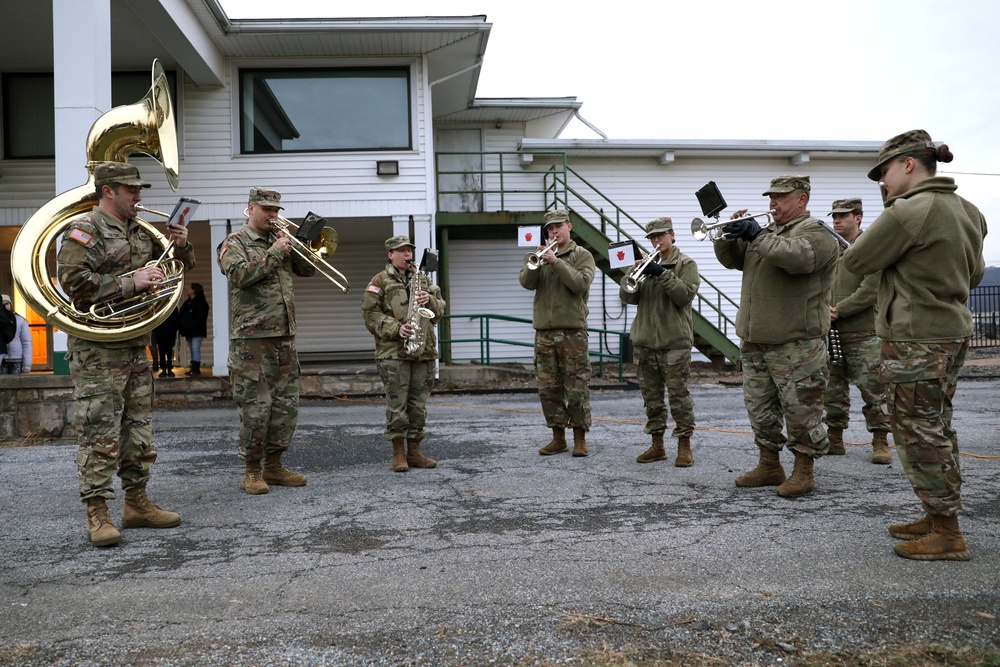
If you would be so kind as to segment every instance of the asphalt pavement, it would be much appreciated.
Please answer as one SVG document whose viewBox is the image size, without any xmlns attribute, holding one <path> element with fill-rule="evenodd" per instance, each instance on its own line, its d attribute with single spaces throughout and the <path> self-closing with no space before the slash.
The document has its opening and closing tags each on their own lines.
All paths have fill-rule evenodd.
<svg viewBox="0 0 1000 667">
<path fill-rule="evenodd" d="M 728 656 L 734 664 L 794 664 L 795 656 L 812 651 L 851 651 L 913 640 L 972 647 L 997 646 L 1000 639 L 1000 381 L 961 382 L 955 404 L 964 478 L 962 526 L 974 557 L 970 562 L 915 562 L 895 557 L 886 524 L 918 518 L 920 508 L 899 465 L 869 464 L 870 446 L 849 446 L 847 456 L 825 458 L 816 463 L 816 491 L 802 499 L 781 499 L 770 489 L 738 489 L 732 480 L 757 462 L 740 389 L 707 384 L 693 387 L 699 429 L 693 439 L 694 467 L 674 468 L 671 461 L 640 465 L 634 459 L 648 444 L 638 391 L 595 391 L 589 458 L 537 455 L 548 438 L 535 394 L 437 395 L 431 400 L 425 453 L 439 460 L 437 469 L 392 473 L 389 444 L 381 437 L 385 406 L 377 398 L 305 402 L 286 466 L 308 476 L 308 485 L 249 497 L 237 487 L 243 469 L 234 451 L 239 419 L 232 405 L 155 412 L 155 441 L 160 454 L 148 492 L 159 506 L 182 513 L 182 524 L 173 530 L 127 529 L 116 547 L 97 549 L 86 540 L 84 507 L 77 498 L 74 445 L 50 444 L 0 449 L 0 665 L 383 665 L 588 664 L 595 651 L 627 647 Z M 855 389 L 855 418 L 844 437 L 850 443 L 867 442 Z M 121 493 L 110 511 L 120 524 Z M 789 473 L 793 456 L 781 455 Z"/>
</svg>

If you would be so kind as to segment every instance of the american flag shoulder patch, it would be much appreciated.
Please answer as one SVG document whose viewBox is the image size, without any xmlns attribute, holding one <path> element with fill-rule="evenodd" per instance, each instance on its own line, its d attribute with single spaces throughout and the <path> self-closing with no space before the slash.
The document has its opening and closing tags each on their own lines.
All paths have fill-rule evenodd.
<svg viewBox="0 0 1000 667">
<path fill-rule="evenodd" d="M 380 287 L 374 284 L 369 284 L 366 291 L 371 292 L 376 294 L 380 294 L 382 290 Z"/>
<path fill-rule="evenodd" d="M 69 238 L 85 246 L 89 246 L 93 240 L 93 236 L 79 229 L 72 229 L 68 237 Z"/>
<path fill-rule="evenodd" d="M 221 261 L 224 255 L 227 251 L 228 250 L 228 246 L 227 245 L 223 245 L 219 251 L 218 258 Z"/>
</svg>

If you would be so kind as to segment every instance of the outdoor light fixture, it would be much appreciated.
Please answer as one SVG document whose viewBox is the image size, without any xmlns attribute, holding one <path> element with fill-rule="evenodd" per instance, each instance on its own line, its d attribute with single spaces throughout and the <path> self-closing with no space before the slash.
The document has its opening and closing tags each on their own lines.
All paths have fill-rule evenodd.
<svg viewBox="0 0 1000 667">
<path fill-rule="evenodd" d="M 377 161 L 377 175 L 382 176 L 399 176 L 399 161 Z"/>
</svg>

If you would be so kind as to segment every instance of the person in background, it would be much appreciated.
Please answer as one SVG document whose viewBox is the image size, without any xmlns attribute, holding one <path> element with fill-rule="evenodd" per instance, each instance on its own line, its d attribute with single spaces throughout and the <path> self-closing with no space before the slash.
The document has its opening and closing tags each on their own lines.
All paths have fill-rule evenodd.
<svg viewBox="0 0 1000 667">
<path fill-rule="evenodd" d="M 878 285 L 882 273 L 877 272 L 864 276 L 854 274 L 843 268 L 843 249 L 834 271 L 831 288 L 831 334 L 839 337 L 841 360 L 830 360 L 830 377 L 824 400 L 826 413 L 824 418 L 830 442 L 829 455 L 845 455 L 843 431 L 847 428 L 850 416 L 850 386 L 852 382 L 858 387 L 864 404 L 862 410 L 868 431 L 872 434 L 872 464 L 891 464 L 891 451 L 886 437 L 890 428 L 885 396 L 885 388 L 878 380 L 880 342 L 875 333 L 875 315 Z M 832 205 L 833 229 L 850 244 L 860 238 L 863 214 L 861 198 L 835 200 Z"/>
<path fill-rule="evenodd" d="M 663 217 L 648 223 L 646 236 L 659 254 L 659 259 L 648 264 L 644 270 L 645 277 L 634 292 L 625 288 L 630 276 L 623 277 L 620 298 L 626 303 L 638 306 L 630 331 L 634 349 L 634 361 L 647 416 L 645 432 L 653 437 L 650 449 L 636 457 L 639 464 L 667 459 L 664 441 L 668 412 L 663 396 L 666 390 L 675 426 L 671 435 L 678 439 L 675 467 L 690 467 L 694 462 L 690 442 L 695 426 L 694 404 L 688 387 L 693 341 L 692 303 L 698 291 L 700 280 L 697 264 L 674 245 L 675 238 L 671 218 Z M 636 268 L 644 261 L 637 260 Z"/>
<path fill-rule="evenodd" d="M 276 233 L 274 223 L 282 207 L 280 192 L 253 186 L 249 193 L 246 223 L 221 242 L 217 249 L 219 265 L 229 282 L 230 300 L 230 340 L 229 369 L 232 377 L 233 397 L 240 414 L 238 453 L 246 468 L 239 487 L 251 495 L 267 494 L 273 486 L 301 487 L 307 484 L 306 477 L 288 470 L 282 464 L 282 456 L 289 448 L 297 425 L 300 369 L 295 341 L 296 325 L 293 275 L 314 276 L 317 267 L 294 251 L 293 241 L 285 233 Z"/>
<path fill-rule="evenodd" d="M 174 308 L 165 320 L 153 330 L 153 338 L 158 355 L 160 371 L 159 378 L 175 377 L 173 370 L 173 360 L 180 317 L 178 310 Z"/>
<path fill-rule="evenodd" d="M 533 270 L 526 265 L 518 274 L 521 287 L 534 291 L 533 314 L 535 367 L 541 404 L 546 424 L 552 431 L 552 440 L 538 451 L 540 455 L 547 456 L 568 451 L 565 432 L 568 425 L 573 431 L 573 456 L 583 457 L 589 454 L 585 436 L 591 425 L 591 416 L 589 383 L 592 376 L 589 353 L 588 321 L 589 309 L 588 305 L 589 291 L 596 269 L 594 257 L 571 239 L 572 223 L 566 210 L 552 210 L 543 215 L 542 237 L 558 244 L 540 256 L 541 266 Z"/>
<path fill-rule="evenodd" d="M 147 497 L 146 488 L 157 452 L 152 442 L 153 379 L 146 351 L 151 336 L 144 334 L 120 341 L 96 341 L 69 335 L 67 340 L 69 364 L 74 388 L 76 418 L 80 428 L 77 462 L 80 498 L 87 505 L 88 533 L 93 545 L 101 547 L 119 543 L 121 535 L 109 518 L 106 501 L 114 498 L 113 479 L 116 469 L 126 496 L 122 522 L 122 528 L 172 528 L 181 522 L 179 513 L 162 510 Z M 160 248 L 136 221 L 136 206 L 141 200 L 141 189 L 150 187 L 132 164 L 106 161 L 92 168 L 98 205 L 66 226 L 56 258 L 59 284 L 70 300 L 84 308 L 114 298 L 130 298 L 164 281 L 162 268 L 148 265 L 160 255 Z M 174 249 L 174 255 L 189 271 L 196 263 L 184 219 L 167 227 Z"/>
<path fill-rule="evenodd" d="M 33 352 L 30 326 L 25 318 L 13 311 L 13 307 L 9 294 L 0 295 L 3 307 L 8 317 L 12 317 L 15 321 L 15 334 L 7 345 L 6 353 L 0 354 L 0 374 L 17 375 L 31 372 L 32 356 Z"/>
<path fill-rule="evenodd" d="M 438 463 L 421 452 L 421 444 L 425 437 L 427 404 L 434 381 L 434 361 L 438 356 L 434 326 L 445 312 L 446 304 L 438 287 L 412 265 L 414 246 L 408 237 L 400 235 L 385 240 L 388 261 L 383 271 L 374 276 L 366 289 L 362 303 L 362 309 L 365 325 L 375 338 L 376 364 L 386 392 L 386 423 L 384 437 L 393 444 L 392 471 L 405 472 L 412 468 L 434 468 Z M 411 295 L 419 307 L 431 310 L 432 317 L 410 319 Z M 418 337 L 409 351 L 406 345 L 414 336 Z"/>
<path fill-rule="evenodd" d="M 184 375 L 191 376 L 201 376 L 201 346 L 207 334 L 207 321 L 209 313 L 209 305 L 206 299 L 203 286 L 196 282 L 189 285 L 186 292 L 187 298 L 180 308 L 180 320 L 179 333 L 188 343 L 190 354 L 190 368 Z"/>
<path fill-rule="evenodd" d="M 893 548 L 900 557 L 919 560 L 967 560 L 971 558 L 957 518 L 962 506 L 958 436 L 951 423 L 958 373 L 963 365 L 973 329 L 973 317 L 966 304 L 972 288 L 979 284 L 985 272 L 983 244 L 987 231 L 986 219 L 974 205 L 956 194 L 957 187 L 953 178 L 937 176 L 937 162 L 951 162 L 954 157 L 947 145 L 935 145 L 926 130 L 912 130 L 892 137 L 881 146 L 878 163 L 867 175 L 884 188 L 886 208 L 869 228 L 843 255 L 844 268 L 859 275 L 880 271 L 876 332 L 882 341 L 880 380 L 886 384 L 891 427 L 897 454 L 925 514 L 914 522 L 889 525 L 889 535 L 904 541 Z"/>
<path fill-rule="evenodd" d="M 777 486 L 778 495 L 788 498 L 800 497 L 814 490 L 813 462 L 825 454 L 830 443 L 822 423 L 824 393 L 828 379 L 828 357 L 826 337 L 830 326 L 830 283 L 840 245 L 807 210 L 811 188 L 810 177 L 805 175 L 787 175 L 774 178 L 762 196 L 769 197 L 774 229 L 767 234 L 754 219 L 734 220 L 746 215 L 746 209 L 735 212 L 733 221 L 722 227 L 725 236 L 712 245 L 721 265 L 743 273 L 736 327 L 741 344 L 745 404 L 760 456 L 756 467 L 735 480 L 738 487 Z M 787 480 L 778 455 L 787 443 L 795 458 L 793 473 Z M 787 425 L 787 438 L 781 431 Z"/>
</svg>

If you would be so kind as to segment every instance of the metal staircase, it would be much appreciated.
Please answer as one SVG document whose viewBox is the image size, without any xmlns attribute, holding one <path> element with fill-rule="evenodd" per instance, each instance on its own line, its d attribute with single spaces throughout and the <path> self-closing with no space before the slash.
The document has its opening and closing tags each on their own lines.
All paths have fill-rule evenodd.
<svg viewBox="0 0 1000 667">
<path fill-rule="evenodd" d="M 489 213 L 439 211 L 436 216 L 438 226 L 453 229 L 460 226 L 505 225 L 541 225 L 545 211 L 561 208 L 568 211 L 572 219 L 574 240 L 594 256 L 597 268 L 617 283 L 626 275 L 621 269 L 611 269 L 608 247 L 614 241 L 632 240 L 648 251 L 643 244 L 626 232 L 625 225 L 642 230 L 642 225 L 603 194 L 567 164 L 565 155 L 559 152 L 562 161 L 542 173 L 544 207 L 542 211 L 505 211 L 505 198 L 513 192 L 523 195 L 527 191 L 523 185 L 524 170 L 518 167 L 504 171 L 504 156 L 518 160 L 519 153 L 482 153 L 484 163 L 492 166 L 471 180 L 478 184 L 474 194 L 483 199 L 491 196 L 498 202 L 500 211 Z M 727 360 L 738 366 L 740 357 L 739 348 L 728 336 L 735 331 L 735 323 L 728 313 L 737 311 L 737 304 L 702 275 L 699 292 L 692 306 L 696 348 L 716 364 Z M 440 190 L 440 176 L 468 173 L 441 171 L 439 166 L 439 203 L 442 196 L 469 194 L 466 190 Z M 520 186 L 516 190 L 511 187 L 515 181 Z"/>
</svg>

